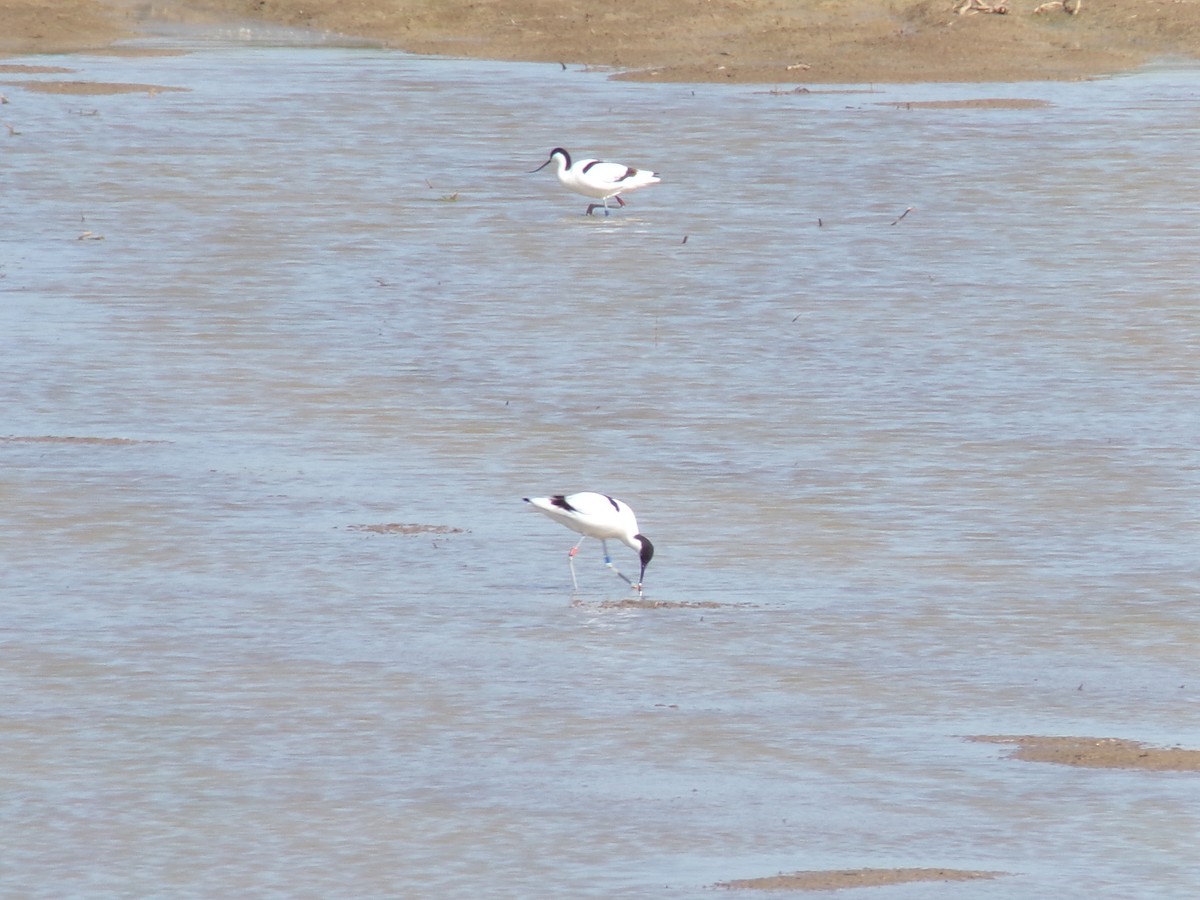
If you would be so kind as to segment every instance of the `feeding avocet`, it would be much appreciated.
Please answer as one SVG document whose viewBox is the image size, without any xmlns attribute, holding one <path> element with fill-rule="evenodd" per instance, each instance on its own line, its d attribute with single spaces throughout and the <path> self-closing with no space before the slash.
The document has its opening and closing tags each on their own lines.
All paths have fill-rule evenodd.
<svg viewBox="0 0 1200 900">
<path fill-rule="evenodd" d="M 640 534 L 634 513 L 624 502 L 596 492 L 581 492 L 568 495 L 559 495 L 548 497 L 524 498 L 526 502 L 561 524 L 583 536 L 569 552 L 568 557 L 574 589 L 579 590 L 572 560 L 586 536 L 601 540 L 606 564 L 641 594 L 643 589 L 644 571 L 654 555 L 654 547 L 644 535 Z M 639 580 L 636 584 L 616 569 L 607 550 L 607 539 L 619 540 L 639 554 L 641 565 Z"/>
<path fill-rule="evenodd" d="M 588 204 L 586 214 L 591 215 L 596 207 L 603 206 L 606 216 L 609 211 L 607 204 L 608 199 L 615 199 L 621 207 L 625 205 L 620 195 L 661 181 L 657 173 L 642 169 L 636 169 L 622 164 L 605 162 L 594 159 L 583 159 L 572 162 L 570 155 L 564 148 L 556 148 L 551 151 L 548 160 L 532 172 L 537 172 L 551 163 L 556 163 L 556 174 L 560 183 L 567 189 L 602 202 Z"/>
</svg>

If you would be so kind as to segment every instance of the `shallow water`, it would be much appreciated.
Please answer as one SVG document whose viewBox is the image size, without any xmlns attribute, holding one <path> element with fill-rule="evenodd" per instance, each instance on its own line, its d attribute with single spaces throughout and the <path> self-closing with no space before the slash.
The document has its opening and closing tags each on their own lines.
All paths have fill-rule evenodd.
<svg viewBox="0 0 1200 900">
<path fill-rule="evenodd" d="M 1197 380 L 1200 72 L 1168 67 L 1082 84 L 877 86 L 868 91 L 789 94 L 747 87 L 625 84 L 554 66 L 421 59 L 375 50 L 177 35 L 176 57 L 45 56 L 14 62 L 72 67 L 72 75 L 5 75 L 0 251 L 0 460 L 4 720 L 0 736 L 0 893 L 11 896 L 703 897 L 713 882 L 801 869 L 907 866 L 1004 870 L 999 881 L 877 888 L 881 897 L 1193 897 L 1200 882 L 1200 788 L 1194 774 L 1083 770 L 1002 760 L 1001 747 L 963 742 L 970 733 L 1080 734 L 1200 746 L 1196 675 L 1200 397 Z M 646 576 L 651 609 L 612 605 L 628 594 L 589 541 L 579 552 L 580 596 L 569 596 L 568 533 L 524 507 L 522 495 L 600 489 L 629 500 L 659 551 Z M 658 169 L 665 179 L 604 219 L 535 168 L 554 145 Z M 33 93 L 13 83 L 61 78 L 185 87 L 189 91 L 82 96 Z M 1000 97 L 1049 100 L 1043 109 L 922 109 L 908 102 Z"/>
</svg>

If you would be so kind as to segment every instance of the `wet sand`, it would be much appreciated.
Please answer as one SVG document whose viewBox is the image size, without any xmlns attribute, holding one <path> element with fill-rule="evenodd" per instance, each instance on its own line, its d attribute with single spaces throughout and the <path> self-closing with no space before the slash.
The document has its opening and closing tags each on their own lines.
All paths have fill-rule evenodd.
<svg viewBox="0 0 1200 900">
<path fill-rule="evenodd" d="M 137 33 L 150 16 L 177 22 L 257 21 L 337 33 L 412 52 L 492 59 L 556 62 L 619 69 L 619 77 L 656 81 L 747 82 L 775 84 L 1074 79 L 1123 71 L 1160 56 L 1195 56 L 1200 30 L 1200 4 L 1139 0 L 1067 1 L 1074 14 L 1036 0 L 1016 0 L 1001 7 L 1007 12 L 958 11 L 963 0 L 809 0 L 783 5 L 767 0 L 519 0 L 485 5 L 467 0 L 362 0 L 351 5 L 338 0 L 180 0 L 151 4 L 127 0 L 58 0 L 53 6 L 33 0 L 0 0 L 0 53 L 54 52 L 104 48 L 120 37 Z"/>
<path fill-rule="evenodd" d="M 1008 736 L 986 735 L 970 737 L 971 741 L 1014 745 L 1006 757 L 1022 761 L 1052 763 L 1086 768 L 1135 769 L 1150 771 L 1200 771 L 1200 750 L 1186 749 L 1178 747 L 1166 748 L 1151 747 L 1136 741 L 1114 738 L 1046 736 Z"/>
<path fill-rule="evenodd" d="M 953 882 L 996 878 L 1006 874 L 997 872 L 923 868 L 900 869 L 810 870 L 750 879 L 743 879 L 717 883 L 713 887 L 730 890 L 785 891 L 827 891 L 851 888 L 873 887 L 916 882 Z"/>
</svg>

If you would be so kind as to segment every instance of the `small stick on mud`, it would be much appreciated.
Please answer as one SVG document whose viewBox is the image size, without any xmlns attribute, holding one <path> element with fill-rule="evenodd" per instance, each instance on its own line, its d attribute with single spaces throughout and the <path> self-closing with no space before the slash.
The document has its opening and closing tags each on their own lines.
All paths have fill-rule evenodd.
<svg viewBox="0 0 1200 900">
<path fill-rule="evenodd" d="M 1036 16 L 1050 10 L 1059 9 L 1070 15 L 1077 15 L 1081 8 L 1082 0 L 1052 0 L 1052 2 L 1047 2 L 1043 3 L 1034 9 L 1033 12 Z"/>
<path fill-rule="evenodd" d="M 890 223 L 893 226 L 907 216 L 909 212 L 913 211 L 916 207 L 911 207 L 906 208 L 903 213 Z"/>
<path fill-rule="evenodd" d="M 955 8 L 955 12 L 959 15 L 963 15 L 969 13 L 990 13 L 1002 15 L 1007 14 L 1009 10 L 1007 4 L 1002 2 L 994 4 L 985 3 L 983 0 L 964 0 Z"/>
</svg>

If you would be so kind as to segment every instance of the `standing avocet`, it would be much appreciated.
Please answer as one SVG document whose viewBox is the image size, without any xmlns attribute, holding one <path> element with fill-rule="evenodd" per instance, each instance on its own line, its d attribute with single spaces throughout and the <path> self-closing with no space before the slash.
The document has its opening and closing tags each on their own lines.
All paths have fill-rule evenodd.
<svg viewBox="0 0 1200 900">
<path fill-rule="evenodd" d="M 579 591 L 572 559 L 585 538 L 590 537 L 601 540 L 605 557 L 605 563 L 642 595 L 645 569 L 653 557 L 654 548 L 650 541 L 638 531 L 638 526 L 632 509 L 624 502 L 596 492 L 581 492 L 568 495 L 557 495 L 549 497 L 524 498 L 526 502 L 561 524 L 583 536 L 569 552 L 568 557 L 574 589 Z M 641 565 L 639 581 L 634 583 L 613 566 L 606 544 L 607 539 L 619 540 L 639 554 Z"/>
<path fill-rule="evenodd" d="M 591 215 L 596 207 L 603 206 L 606 216 L 609 212 L 606 200 L 615 198 L 620 206 L 626 205 L 619 195 L 661 182 L 658 173 L 594 159 L 581 159 L 573 163 L 567 149 L 556 148 L 551 151 L 548 160 L 532 172 L 539 171 L 552 162 L 556 163 L 556 174 L 560 183 L 567 189 L 602 202 L 588 204 L 586 214 Z"/>
</svg>

